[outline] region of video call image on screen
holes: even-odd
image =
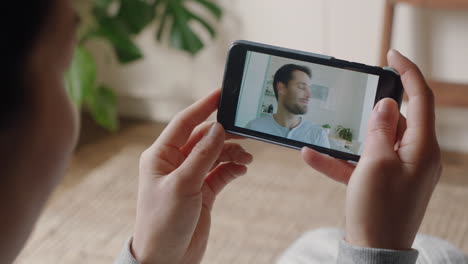
[[[269,134],[357,155],[362,153],[367,124],[372,111],[380,76],[348,70],[249,51],[247,53],[238,105],[235,120],[235,126]]]

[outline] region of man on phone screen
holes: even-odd
[[[278,111],[274,114],[252,120],[247,124],[246,128],[257,131],[294,140],[303,142],[323,147],[330,148],[330,144],[326,133],[322,127],[309,121],[303,119],[301,115],[307,114],[308,109],[308,105],[311,94],[310,87],[312,75],[310,69],[304,66],[292,64],[286,64],[276,71],[273,82],[273,87],[278,104]]]

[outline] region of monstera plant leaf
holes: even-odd
[[[78,107],[85,106],[98,124],[112,131],[118,130],[117,98],[111,88],[97,82],[97,69],[95,60],[87,48],[87,42],[99,38],[105,40],[112,48],[118,61],[122,64],[128,64],[143,58],[144,54],[133,39],[149,26],[154,23],[158,25],[156,35],[157,41],[162,41],[165,30],[169,30],[167,36],[171,47],[195,55],[203,48],[204,44],[200,37],[190,26],[194,23],[200,24],[213,39],[216,35],[216,31],[213,25],[205,18],[197,14],[187,6],[189,2],[207,10],[212,17],[219,21],[222,15],[222,9],[212,0],[87,0],[91,3],[87,15],[92,17],[93,24],[86,27],[81,35],[74,55],[74,59],[66,75],[66,86],[71,99]]]
[[[161,41],[166,25],[166,21],[170,19],[173,23],[170,27],[170,43],[172,47],[188,52],[193,55],[194,55],[204,47],[204,45],[199,36],[194,32],[190,26],[191,22],[194,21],[204,27],[210,35],[214,38],[216,34],[213,26],[203,18],[193,12],[183,4],[187,1],[179,0],[169,0],[164,2],[164,10],[162,14],[161,21],[157,34],[157,40]],[[222,15],[222,11],[219,6],[208,0],[193,0],[192,2],[197,3],[212,13],[216,19],[220,19]]]

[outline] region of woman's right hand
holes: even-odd
[[[141,156],[140,160],[139,185],[135,231],[131,247],[133,255],[140,263],[175,264],[189,263],[191,264],[200,263],[206,249],[211,225],[211,211],[217,196],[227,184],[239,176],[245,174],[247,170],[246,166],[252,162],[253,157],[237,143],[224,141],[239,137],[226,134],[222,125],[216,122],[210,123],[202,123],[219,107],[220,89],[191,105],[175,116],[157,139]]]
[[[307,148],[302,149],[303,159],[312,167],[333,179],[348,184],[346,202],[346,241],[352,245],[360,247],[394,249],[401,250],[410,249],[425,213],[428,203],[442,171],[439,148],[436,137],[435,128],[434,96],[417,66],[397,51],[391,50],[388,54],[389,65],[399,71],[408,99],[408,112],[406,120],[399,112],[397,104],[394,100],[387,98],[378,102],[373,111],[370,119],[363,153],[357,166],[319,153]]]

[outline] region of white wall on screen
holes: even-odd
[[[360,130],[361,116],[367,79],[367,74],[345,70],[337,70],[333,77],[336,79],[334,85],[336,97],[334,104],[335,111],[334,116],[334,120],[331,121],[333,127],[340,125],[346,128],[351,128],[353,135],[353,139],[358,139],[361,132]]]
[[[368,75],[368,77],[366,91],[364,98],[364,103],[361,116],[362,116],[360,128],[361,133],[360,134],[358,139],[360,142],[364,142],[364,139],[366,134],[368,123],[374,104],[377,88],[379,77],[374,75]]]
[[[249,52],[249,56],[247,57],[248,63],[246,70],[244,73],[243,84],[241,88],[240,98],[237,111],[235,125],[241,127],[245,127],[249,121],[256,118],[259,109],[259,105],[264,89],[265,73],[268,67],[270,56],[264,54]]]

